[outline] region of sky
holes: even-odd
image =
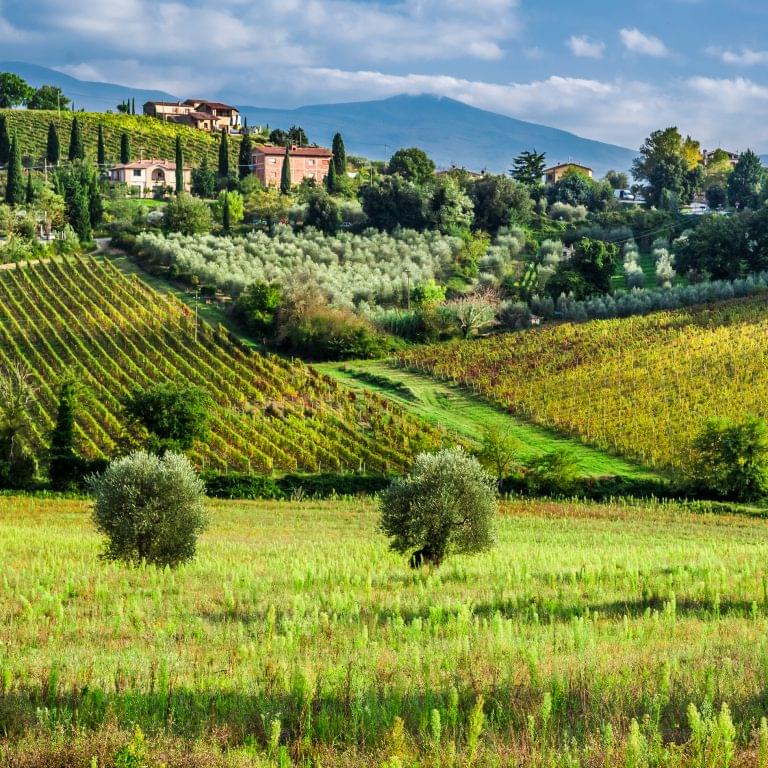
[[[0,0],[0,60],[16,60],[51,67],[76,77],[168,91],[180,97],[222,98],[243,105],[278,107],[375,99],[402,93],[435,93],[506,115],[569,130],[583,136],[635,148],[652,129],[674,125],[703,142],[702,146],[768,152],[768,2],[759,0],[278,0]]]

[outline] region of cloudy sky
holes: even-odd
[[[76,77],[165,90],[177,95],[203,94],[259,106],[285,106],[379,98],[401,93],[436,93],[508,115],[567,129],[588,137],[636,148],[652,128],[675,124],[707,145],[768,152],[768,2],[759,0],[292,0],[0,0],[0,57],[53,67]]]

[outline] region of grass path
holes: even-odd
[[[463,388],[441,382],[420,374],[391,367],[384,361],[356,361],[352,363],[329,363],[316,365],[318,369],[338,379],[351,387],[376,391],[423,418],[453,431],[470,440],[480,441],[485,426],[494,426],[513,435],[521,444],[520,456],[529,457],[559,448],[567,448],[576,453],[584,476],[649,476],[648,471],[621,458],[607,454],[584,445],[577,441],[519,420]]]

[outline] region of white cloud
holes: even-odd
[[[723,50],[718,48],[710,47],[705,52],[718,58],[726,64],[738,66],[752,66],[762,64],[768,64],[768,51],[757,51],[743,46],[739,51],[727,50]]]
[[[665,45],[659,38],[647,35],[643,33],[637,28],[622,28],[619,33],[622,42],[628,51],[654,57],[663,57],[667,56],[669,52]]]
[[[575,56],[597,59],[601,59],[604,55],[605,43],[598,41],[591,40],[588,36],[584,35],[579,36],[573,35],[568,39],[567,44]]]

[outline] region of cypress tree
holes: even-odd
[[[281,173],[280,188],[281,193],[286,195],[291,193],[292,182],[290,164],[290,148],[286,146],[283,165]]]
[[[91,220],[90,201],[87,189],[78,183],[77,187],[73,190],[70,201],[70,213],[69,215],[70,223],[81,241],[86,242],[90,241],[92,233],[91,224]]]
[[[227,178],[229,175],[229,160],[228,139],[228,135],[226,131],[222,131],[221,136],[219,150],[219,155],[218,172],[220,177]]]
[[[0,165],[4,165],[9,162],[10,156],[11,141],[8,129],[7,122],[5,115],[0,115]]]
[[[184,191],[184,160],[182,144],[180,135],[177,134],[175,146],[175,166],[176,164],[175,177],[176,193],[177,195]]]
[[[49,478],[54,488],[63,489],[68,487],[78,480],[79,460],[75,450],[76,383],[71,380],[66,380],[60,385],[56,421],[52,434],[49,452]]]
[[[72,122],[68,158],[70,161],[81,160],[85,160],[85,150],[79,120],[75,117]]]
[[[337,132],[333,138],[332,148],[333,156],[333,163],[336,168],[336,174],[339,178],[346,174],[347,167],[345,147],[341,134]]]
[[[101,193],[99,189],[96,173],[92,173],[89,180],[87,191],[89,220],[91,227],[95,227],[100,224],[103,218],[103,203]]]
[[[136,114],[135,107],[135,98],[132,98],[131,101],[131,114],[134,115]]]
[[[22,165],[21,162],[21,155],[16,136],[14,133],[11,143],[7,174],[5,201],[10,206],[23,205],[26,199],[26,194],[24,186]]]
[[[97,157],[97,163],[100,169],[106,165],[106,156],[104,134],[103,129],[103,125],[99,123],[98,132]]]
[[[238,163],[239,167],[239,175],[240,179],[243,179],[250,175],[251,171],[253,144],[250,135],[246,134],[241,141],[239,153],[239,159]]]
[[[35,195],[32,179],[32,174],[31,170],[28,170],[27,175],[27,181],[25,198],[28,205],[33,204]]]
[[[336,194],[338,187],[336,165],[332,160],[329,166],[329,170],[325,180],[326,182],[326,188],[329,194]]]
[[[58,165],[60,158],[60,143],[57,129],[52,120],[49,124],[47,141],[46,156],[47,162],[52,165]]]
[[[131,157],[130,140],[129,135],[125,132],[121,133],[120,146],[120,162],[123,164],[127,164],[131,162]]]
[[[225,192],[224,195],[223,206],[222,221],[223,225],[223,229],[226,234],[229,234],[231,229],[231,217],[229,197],[229,193]]]

